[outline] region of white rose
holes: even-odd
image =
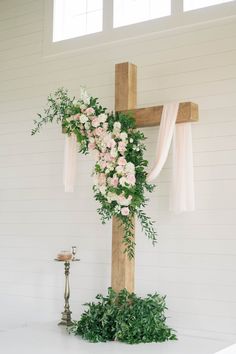
[[[101,113],[103,114],[100,114],[98,118],[100,119],[98,120],[102,123],[105,123],[107,119],[107,115],[105,113]]]
[[[106,187],[105,186],[101,186],[100,185],[99,190],[101,193],[101,194],[105,195],[106,191]]]
[[[91,126],[89,122],[86,122],[84,125],[85,129],[88,130],[89,130]]]
[[[110,155],[115,158],[116,156],[117,158],[118,153],[116,148],[112,148],[110,152]]]
[[[130,173],[133,173],[135,169],[135,167],[133,163],[132,162],[128,162],[125,167],[125,170]]]
[[[130,143],[133,143],[133,138],[130,138],[129,142],[130,140]]]
[[[87,105],[83,104],[81,104],[80,107],[81,111],[85,111],[87,107]]]
[[[116,169],[117,174],[122,175],[124,173],[124,169],[123,166],[117,166]]]
[[[126,140],[128,136],[126,132],[121,132],[120,135],[120,139],[124,141]]]
[[[127,182],[125,177],[121,177],[119,180],[119,184],[122,186],[125,186],[126,182]]]
[[[115,193],[109,192],[108,191],[107,199],[110,204],[112,201],[116,201],[117,199],[117,195]]]
[[[115,122],[113,128],[113,130],[117,132],[120,131],[121,127],[121,123],[119,122]]]
[[[85,123],[88,121],[88,117],[86,115],[82,114],[80,117],[80,122],[84,124]]]

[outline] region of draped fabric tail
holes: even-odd
[[[173,141],[173,164],[172,177],[170,199],[170,210],[174,211],[175,213],[179,213],[187,211],[193,211],[195,208],[194,183],[193,164],[192,139],[191,123],[182,123],[176,125]]]
[[[156,150],[154,166],[153,167],[147,178],[148,183],[152,181],[158,176],[166,162],[172,139],[173,137],[173,165],[170,196],[170,210],[176,213],[188,211],[193,211],[195,207],[194,192],[193,161],[192,144],[191,123],[182,123],[176,124],[179,105],[178,103],[169,103],[163,107],[162,115]]]
[[[76,168],[77,150],[77,139],[75,134],[70,134],[72,135],[66,135],[65,137],[65,141],[64,162],[64,182],[65,192],[73,192],[74,190],[76,172]]]
[[[156,149],[155,157],[155,161],[152,169],[147,178],[147,181],[150,182],[158,176],[162,169],[166,161],[174,132],[175,127],[175,123],[177,118],[179,103],[173,103],[164,105],[162,113],[161,121]]]

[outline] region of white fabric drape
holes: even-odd
[[[166,105],[163,108],[159,133],[156,150],[156,155],[154,165],[147,179],[150,182],[154,180],[160,173],[166,161],[172,140],[173,137],[173,166],[171,186],[170,197],[170,209],[176,213],[194,210],[194,193],[193,170],[191,123],[175,124],[177,117],[179,104],[174,102]]]
[[[76,172],[76,168],[77,150],[77,139],[75,134],[67,135],[66,133],[65,140],[64,161],[64,182],[65,192],[73,192],[74,190]]]
[[[176,124],[173,141],[173,162],[172,179],[170,197],[170,210],[171,210],[177,213],[188,211],[193,211],[195,208],[194,181],[193,170],[193,163],[192,140],[191,123],[182,123],[180,124]]]

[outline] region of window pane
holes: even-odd
[[[54,7],[53,30],[53,40],[54,42],[76,37],[82,36],[88,34],[97,32],[102,31],[102,24],[103,15],[102,11],[103,5],[103,0],[54,0]]]
[[[236,0],[184,0],[184,11],[187,11],[202,8],[214,5],[230,2],[234,1]]]
[[[102,30],[102,10],[98,10],[100,11],[96,11],[88,13],[87,14],[87,26],[86,33],[88,34],[98,32]]]
[[[171,0],[113,0],[113,27],[118,27],[128,25],[135,23],[146,21],[152,19],[170,15],[171,13]]]
[[[101,10],[103,7],[103,1],[101,0],[87,0],[87,12],[89,12],[97,10]]]

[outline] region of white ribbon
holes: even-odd
[[[170,209],[176,213],[194,210],[195,204],[194,192],[193,171],[192,142],[191,127],[191,123],[175,124],[177,117],[179,105],[178,103],[171,103],[164,106],[163,109],[159,133],[156,150],[155,162],[153,167],[147,178],[148,182],[153,181],[160,173],[166,161],[173,136],[174,136],[173,143],[173,167],[171,187],[170,198]]]
[[[65,192],[73,192],[74,190],[76,172],[76,168],[77,150],[77,140],[76,135],[72,133],[73,134],[69,135],[66,134],[65,139],[64,161],[64,182]]]

